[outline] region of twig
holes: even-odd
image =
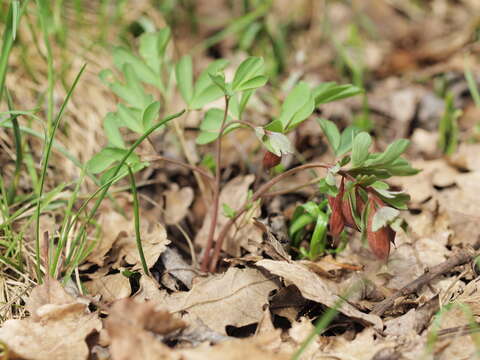
[[[378,304],[373,308],[372,313],[381,316],[390,308],[399,297],[406,296],[416,292],[418,290],[424,285],[428,283],[437,277],[449,271],[453,268],[471,261],[477,255],[473,250],[463,249],[460,250],[447,260],[429,269],[429,271],[423,274],[416,279],[399,290]]]
[[[212,217],[209,231],[208,238],[203,259],[202,258],[201,269],[202,271],[206,271],[208,269],[210,261],[210,253],[213,246],[213,242],[218,218],[218,213],[220,190],[221,162],[221,154],[222,136],[225,129],[225,126],[228,115],[229,103],[230,98],[227,96],[225,96],[225,108],[224,115],[220,129],[219,135],[216,141],[216,161],[215,182],[213,198],[213,204]]]
[[[147,161],[163,161],[171,163],[191,170],[201,175],[206,178],[209,182],[210,186],[211,185],[215,182],[214,176],[213,178],[209,173],[198,167],[178,160],[158,155],[154,155],[156,156],[150,156],[143,158]]]

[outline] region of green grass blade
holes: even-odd
[[[65,99],[55,120],[47,142],[43,157],[43,164],[40,178],[40,182],[38,192],[38,196],[36,217],[35,246],[36,267],[37,277],[40,284],[42,277],[40,266],[40,216],[41,198],[45,181],[49,160],[56,131],[57,130],[65,109],[80,78],[87,64],[84,64],[80,70],[67,94]]]
[[[185,111],[185,109],[175,114],[168,116],[158,123],[153,126],[149,129],[132,144],[128,151],[120,161],[111,177],[100,193],[96,201],[87,218],[80,228],[78,234],[73,242],[69,253],[64,264],[68,265],[72,259],[75,249],[85,231],[87,226],[95,215],[100,205],[104,199],[110,187],[119,173],[121,169],[127,160],[137,147],[152,133],[156,130],[170,121],[181,116]],[[86,204],[82,205],[83,208]]]
[[[134,175],[131,167],[127,165],[129,173],[130,180],[133,199],[134,213],[135,232],[136,240],[137,247],[141,261],[144,272],[147,276],[149,274],[149,270],[146,262],[143,250],[141,239],[140,229],[139,208],[139,204],[138,200],[137,189]]]

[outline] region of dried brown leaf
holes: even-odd
[[[170,189],[165,192],[165,221],[167,225],[175,224],[179,222],[185,217],[192,202],[194,197],[194,193],[192,187],[184,187],[180,189],[177,184],[173,184]]]
[[[300,291],[305,298],[325,305],[329,307],[337,307],[340,303],[341,299],[332,287],[333,283],[321,278],[306,267],[300,264],[269,260],[261,260],[255,264],[266,269],[273,274],[280,276],[289,283],[294,284]],[[339,309],[339,311],[346,315],[355,319],[363,321],[373,325],[377,328],[382,328],[382,320],[377,316],[363,313],[347,302],[343,302]]]
[[[268,302],[268,296],[270,292],[278,287],[276,283],[261,272],[254,269],[248,269],[229,268],[226,273],[212,276],[201,280],[193,285],[192,289],[188,292],[173,293],[166,301],[168,307],[171,312],[178,312],[185,311],[194,316],[201,319],[207,326],[221,334],[227,334],[225,329],[227,325],[239,327],[258,322],[263,315],[262,306]]]
[[[103,301],[110,302],[128,297],[131,293],[130,281],[127,277],[120,273],[117,273],[94,279],[91,281],[83,283],[85,287],[92,296],[101,295]]]
[[[28,306],[32,316],[22,320],[9,320],[5,322],[0,330],[0,340],[8,346],[10,358],[20,358],[36,360],[80,360],[87,359],[89,351],[85,341],[86,337],[94,331],[99,331],[102,327],[101,321],[96,314],[89,313],[86,305],[77,301],[63,290],[60,284],[55,280],[49,279],[42,285],[37,287],[32,293]]]

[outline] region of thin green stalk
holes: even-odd
[[[16,159],[15,160],[15,170],[13,179],[9,187],[7,195],[7,202],[9,205],[13,203],[15,199],[16,191],[20,175],[23,159],[22,147],[21,134],[19,125],[16,114],[11,118],[15,142]],[[8,91],[6,91],[9,110],[12,110],[13,106],[11,97]]]
[[[37,6],[39,9],[40,19],[40,23],[44,39],[44,41],[47,51],[46,57],[47,59],[47,77],[48,81],[47,100],[47,132],[50,133],[53,123],[54,100],[53,96],[55,77],[53,63],[53,54],[49,37],[49,29],[48,25],[50,20],[48,4],[45,0],[36,0]]]
[[[132,193],[133,199],[134,219],[135,229],[136,243],[139,254],[144,272],[147,276],[149,274],[149,270],[146,262],[143,250],[141,239],[140,229],[139,206],[137,191],[135,179],[133,172],[130,166],[128,164],[127,166],[129,174]]]
[[[40,251],[40,217],[41,199],[43,192],[44,185],[49,161],[54,138],[65,109],[76,86],[87,64],[84,64],[77,75],[67,95],[53,124],[53,127],[50,133],[44,152],[42,169],[40,177],[40,182],[38,191],[38,195],[36,217],[35,246],[36,268],[37,277],[40,284],[42,281],[41,266]]]
[[[323,332],[332,321],[336,317],[340,311],[339,310],[349,297],[353,293],[359,288],[360,282],[353,284],[353,286],[349,288],[343,296],[340,295],[334,305],[325,312],[317,321],[314,329],[309,335],[303,342],[298,350],[294,354],[292,357],[292,360],[299,360],[303,352],[305,351],[315,338],[317,336]]]
[[[469,66],[466,63],[464,72],[465,74],[465,78],[466,78],[469,89],[470,92],[476,106],[480,108],[480,96],[476,81],[474,76]]]
[[[70,262],[75,247],[78,243],[81,237],[85,231],[87,226],[95,215],[100,205],[106,196],[109,189],[113,182],[112,180],[117,177],[121,169],[127,160],[137,147],[152,133],[156,130],[170,121],[182,115],[185,111],[185,109],[175,114],[168,116],[161,121],[157,124],[153,126],[149,129],[132,144],[128,151],[120,161],[111,177],[107,184],[103,188],[93,207],[89,213],[86,220],[81,226],[78,234],[72,244],[69,254],[67,255],[66,264]]]
[[[304,341],[298,350],[293,354],[292,360],[299,360],[303,352],[305,351],[315,338],[317,336],[322,333],[331,322],[339,313],[338,307],[339,308],[343,302],[343,298],[342,300],[337,302],[333,308],[329,308],[319,320],[315,323],[315,328]]]
[[[192,49],[193,53],[202,51],[214,45],[220,41],[227,36],[241,31],[253,22],[259,18],[267,13],[270,8],[272,4],[272,0],[265,0],[263,4],[259,6],[253,11],[234,20],[227,27],[200,43]]]
[[[0,101],[1,101],[3,94],[4,87],[8,64],[8,59],[15,39],[17,26],[21,16],[23,13],[28,1],[24,1],[20,9],[17,8],[19,4],[18,0],[13,0],[10,5],[7,15],[7,18],[4,30],[1,52],[0,53]]]
[[[53,260],[51,263],[50,273],[53,278],[57,278],[59,269],[57,269],[60,256],[66,244],[69,233],[68,229],[71,229],[70,225],[72,216],[72,212],[73,206],[77,200],[80,187],[83,182],[85,175],[85,168],[82,168],[81,174],[78,180],[72,195],[69,199],[65,214],[64,220],[62,225],[58,244],[56,247],[55,255]],[[54,248],[54,244],[51,244],[51,248]]]

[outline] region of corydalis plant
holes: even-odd
[[[376,257],[384,261],[388,260],[390,249],[390,243],[394,243],[396,232],[405,226],[404,221],[399,217],[400,211],[405,209],[410,196],[400,191],[392,191],[387,183],[382,181],[392,176],[407,176],[417,174],[418,170],[411,167],[407,160],[401,157],[409,144],[409,140],[401,139],[394,141],[383,153],[370,153],[369,149],[372,142],[369,134],[349,127],[341,134],[334,123],[325,119],[318,120],[336,156],[343,156],[335,165],[330,167],[324,183],[324,190],[327,194],[332,213],[329,221],[330,232],[335,241],[346,226],[362,233],[362,237],[367,239],[370,249]],[[341,176],[340,184],[337,189],[335,176]]]

